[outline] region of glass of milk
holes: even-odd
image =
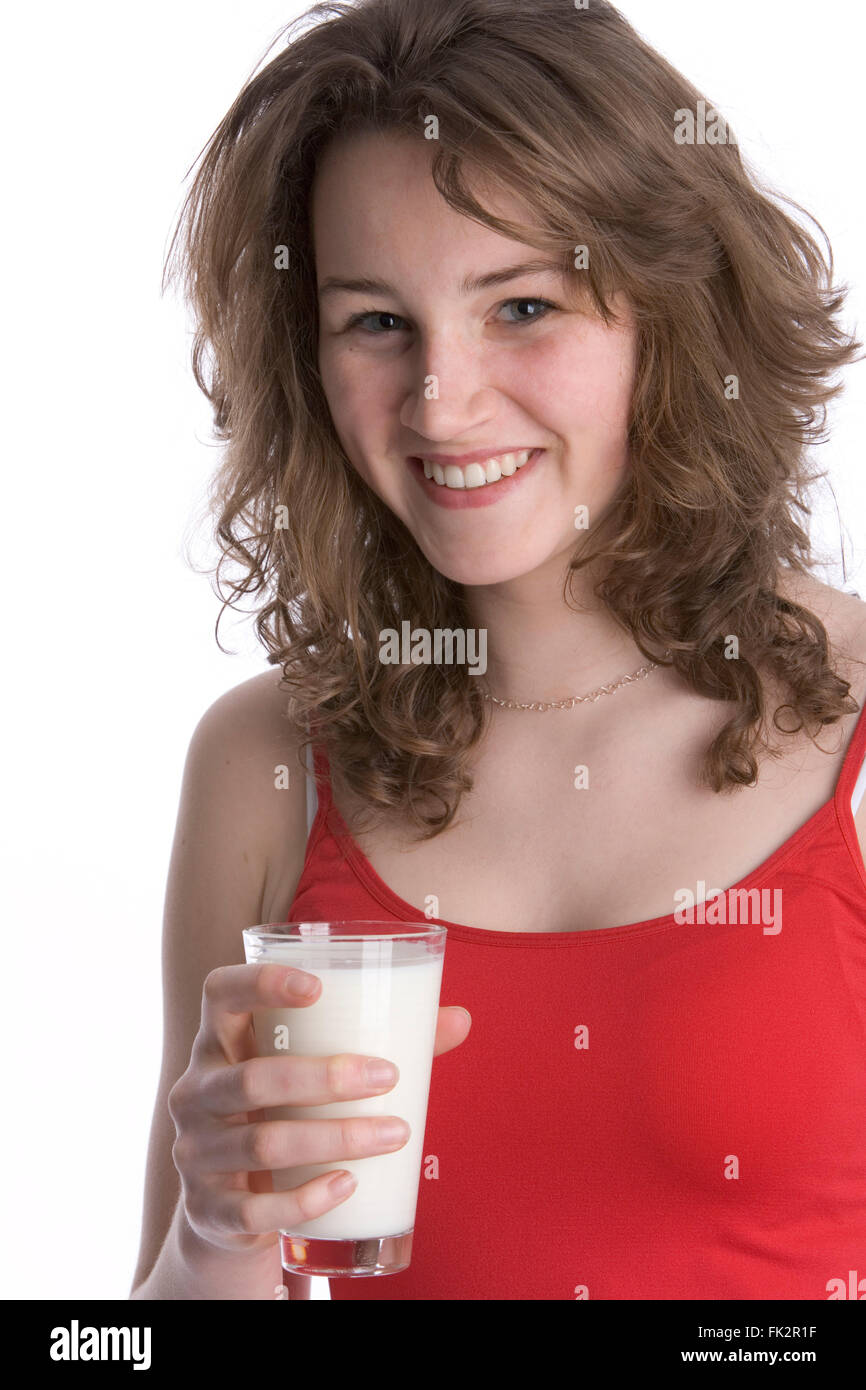
[[[410,1265],[447,928],[428,922],[330,921],[275,923],[248,928],[242,932],[247,963],[272,962],[309,972],[322,980],[321,994],[311,1006],[254,1010],[254,1028],[259,1055],[330,1055],[347,1052],[386,1058],[400,1070],[397,1084],[382,1095],[320,1105],[270,1107],[264,1112],[269,1120],[322,1119],[347,1116],[394,1115],[406,1120],[411,1131],[408,1141],[395,1152],[273,1171],[274,1191],[285,1191],[339,1167],[357,1176],[356,1190],[335,1209],[280,1233],[281,1261],[286,1271],[319,1276],[394,1274]]]

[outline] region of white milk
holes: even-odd
[[[388,1059],[399,1068],[399,1081],[383,1095],[321,1105],[271,1107],[266,1112],[269,1119],[325,1119],[348,1116],[395,1115],[407,1121],[412,1133],[402,1149],[357,1160],[336,1156],[332,1162],[298,1166],[273,1172],[274,1191],[296,1187],[325,1172],[344,1169],[357,1175],[358,1183],[354,1193],[329,1212],[291,1227],[291,1234],[352,1240],[400,1235],[414,1227],[443,961],[443,954],[416,953],[416,958],[385,965],[326,967],[305,963],[297,954],[270,947],[267,959],[306,970],[323,981],[319,1000],[307,1007],[254,1011],[255,1034],[260,1055],[330,1055],[347,1052]]]

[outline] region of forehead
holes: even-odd
[[[436,189],[431,170],[436,143],[389,132],[364,131],[334,138],[320,155],[312,188],[311,215],[317,264],[354,253],[387,255],[392,262],[403,257],[416,261],[418,256],[445,255],[458,242],[462,251],[491,254],[514,252],[516,242],[454,210]],[[496,215],[532,225],[532,210],[520,198],[479,169],[466,165],[463,177],[481,204]]]

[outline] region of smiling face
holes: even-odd
[[[629,467],[627,436],[634,370],[635,329],[625,301],[613,301],[620,326],[606,327],[557,268],[514,271],[514,267],[549,261],[538,249],[508,239],[452,210],[431,180],[429,146],[395,134],[365,133],[333,140],[321,157],[311,197],[319,305],[319,367],[334,426],[348,459],[375,493],[402,520],[431,564],[446,577],[466,585],[501,584],[555,563],[558,573],[582,533],[575,530],[575,506],[587,506],[590,525],[595,525],[618,491]],[[482,200],[493,213],[527,223],[532,212],[501,191]],[[336,282],[366,282],[366,288],[348,290]],[[441,474],[421,462],[437,456]]]

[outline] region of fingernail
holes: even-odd
[[[356,1186],[357,1178],[351,1173],[342,1172],[331,1179],[328,1184],[328,1189],[331,1194],[336,1195],[341,1195],[348,1194]]]
[[[294,971],[286,979],[285,992],[296,995],[309,995],[313,993],[316,987],[316,978],[300,972]]]
[[[388,1086],[394,1083],[398,1077],[395,1067],[385,1059],[371,1059],[365,1064],[364,1073],[365,1083],[373,1087]]]
[[[409,1136],[410,1130],[408,1125],[405,1121],[398,1119],[380,1121],[376,1128],[377,1141],[387,1145],[396,1145],[404,1143]]]

